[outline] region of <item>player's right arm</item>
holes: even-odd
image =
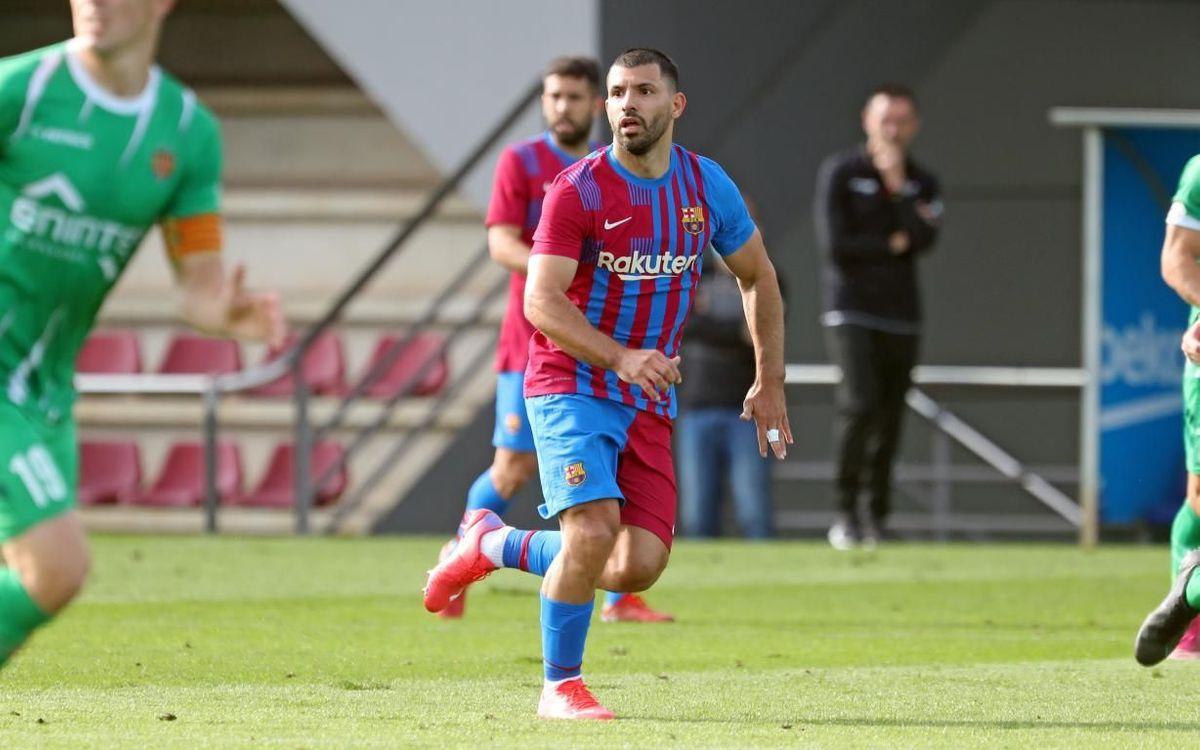
[[[681,380],[678,368],[679,358],[668,358],[657,349],[632,349],[625,347],[593,326],[567,295],[578,268],[580,253],[589,226],[577,190],[560,176],[547,194],[530,259],[524,299],[524,313],[529,322],[567,354],[590,365],[612,371],[624,381],[637,386],[656,400],[660,398],[658,394]]]
[[[530,200],[528,179],[520,158],[511,147],[502,152],[494,173],[493,186],[486,218],[488,250],[493,260],[508,270],[523,274],[527,273],[530,248],[522,239],[522,228],[526,219]]]
[[[1178,189],[1166,219],[1167,229],[1161,253],[1161,270],[1164,281],[1193,307],[1200,307],[1200,218],[1200,155],[1192,158],[1185,167],[1181,176]],[[1184,335],[1181,347],[1191,361],[1200,363],[1200,332],[1195,324]]]

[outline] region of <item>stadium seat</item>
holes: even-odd
[[[310,393],[322,395],[340,395],[346,392],[346,361],[343,342],[334,330],[325,330],[315,341],[304,357],[302,364],[302,374]],[[249,392],[253,395],[271,397],[288,397],[294,393],[294,380],[290,373],[275,381]],[[290,335],[282,347],[269,350],[264,360],[264,364],[276,359],[299,339],[299,335]]]
[[[294,461],[294,447],[292,443],[281,443],[274,449],[266,470],[255,488],[240,504],[255,507],[292,508],[295,500],[293,483]],[[335,503],[345,491],[348,484],[348,471],[342,460],[345,451],[340,444],[328,440],[315,444],[310,469],[310,478],[315,482],[332,466],[341,464],[332,478],[315,492],[314,505],[323,506]]]
[[[181,442],[171,446],[158,477],[140,499],[140,504],[163,507],[196,507],[202,505],[205,497],[205,469],[204,446],[198,442]],[[243,467],[240,449],[234,442],[219,442],[217,453],[217,487],[219,500],[224,503],[236,503],[242,495],[243,483]]]
[[[135,332],[128,330],[104,330],[93,332],[85,341],[76,359],[76,370],[81,373],[98,374],[133,374],[142,372],[142,359],[139,341]]]
[[[80,442],[80,454],[78,492],[78,500],[81,505],[124,504],[136,503],[140,496],[142,479],[140,449],[135,441],[85,441]]]
[[[445,339],[441,334],[421,333],[406,345],[389,368],[376,380],[367,387],[366,394],[374,398],[387,399],[403,391],[415,396],[437,395],[445,386],[449,377],[449,368],[444,348]],[[391,347],[404,337],[388,334],[378,340],[364,374],[364,379],[385,356]],[[432,359],[433,363],[422,373],[422,368]]]
[[[213,374],[235,372],[243,368],[239,343],[233,340],[212,338],[190,333],[174,334],[168,345],[159,372],[163,374]]]

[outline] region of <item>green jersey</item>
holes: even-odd
[[[152,225],[161,220],[184,219],[218,212],[221,159],[220,137],[216,120],[191,91],[155,66],[141,95],[120,99],[97,84],[76,57],[69,42],[0,60],[0,398],[53,424],[69,414],[73,398],[74,361],[100,306]]]
[[[1185,166],[1180,178],[1178,187],[1170,210],[1167,216],[1168,223],[1200,232],[1200,154],[1191,158]],[[1194,322],[1200,315],[1200,308],[1192,307],[1190,321]]]

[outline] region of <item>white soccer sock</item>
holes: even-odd
[[[510,532],[514,531],[514,527],[507,526],[485,533],[480,539],[480,552],[497,567],[503,567],[503,553],[505,540]]]

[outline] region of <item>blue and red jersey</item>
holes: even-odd
[[[521,240],[532,246],[534,232],[541,216],[544,196],[558,172],[578,161],[575,157],[559,148],[548,132],[509,146],[502,151],[494,173],[493,187],[485,223],[489,227],[496,225],[515,225],[522,227]],[[495,367],[500,372],[519,372],[525,369],[528,357],[528,344],[534,330],[523,315],[524,274],[513,272],[510,277],[508,301],[497,348]]]
[[[558,175],[545,198],[541,220],[534,237],[532,253],[568,257],[580,263],[566,294],[594,327],[630,349],[656,348],[670,358],[678,353],[682,331],[700,276],[703,250],[709,243],[723,256],[740,249],[756,229],[737,187],[716,162],[676,146],[672,148],[670,168],[660,179],[638,178],[619,164],[610,147],[594,152]],[[659,403],[652,400],[639,387],[621,381],[615,373],[577,360],[537,331],[529,343],[530,357],[525,383],[527,396],[573,393],[605,398],[674,419],[677,410],[673,387]]]

